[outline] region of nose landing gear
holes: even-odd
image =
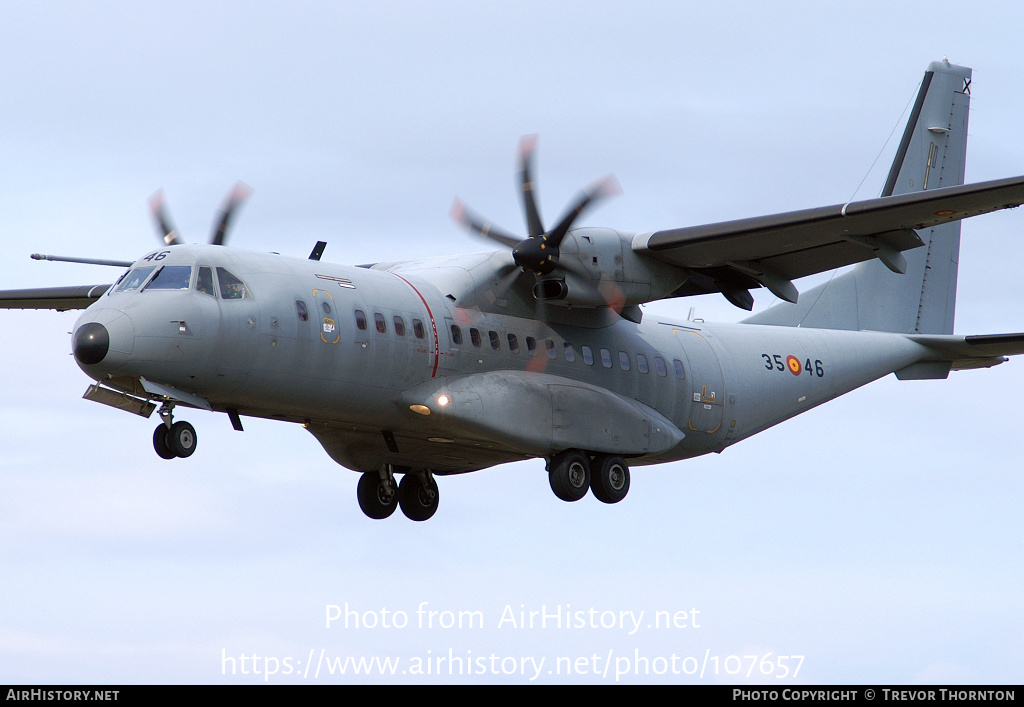
[[[183,421],[173,422],[173,404],[165,403],[161,408],[158,413],[162,420],[161,424],[154,430],[153,443],[157,455],[164,459],[187,458],[194,453],[197,442],[197,435],[192,425]]]

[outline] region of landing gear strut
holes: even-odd
[[[153,443],[157,455],[164,459],[183,458],[191,456],[195,451],[197,440],[196,432],[192,425],[183,421],[173,423],[173,403],[165,403],[158,412],[163,422],[154,430]]]

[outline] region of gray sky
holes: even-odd
[[[617,659],[718,656],[718,675],[627,675],[622,681],[773,682],[727,656],[805,655],[796,682],[1022,682],[1023,636],[1020,400],[1024,361],[921,383],[884,379],[712,457],[635,470],[629,498],[615,506],[555,499],[538,460],[440,480],[441,508],[429,523],[369,522],[355,505],[356,474],[336,466],[300,427],[251,419],[239,435],[223,415],[191,413],[200,445],[192,459],[164,462],[152,453],[150,421],[80,400],[88,382],[69,355],[74,313],[3,312],[5,381],[0,399],[0,682],[250,682],[263,676],[222,674],[223,655],[291,658],[296,673],[315,655],[400,658],[398,676],[321,676],[316,682],[402,681],[528,682],[532,671],[503,674],[501,658],[546,659],[539,682],[613,682]],[[625,193],[586,217],[588,224],[639,230],[684,226],[876,196],[896,145],[891,141],[869,173],[930,61],[945,57],[974,68],[967,181],[1022,174],[1020,8],[1013,2],[872,2],[835,10],[828,3],[536,2],[496,3],[2,3],[0,15],[0,288],[110,282],[113,269],[29,261],[29,252],[131,259],[155,244],[146,199],[163,186],[179,230],[190,240],[204,240],[224,193],[240,178],[256,189],[234,228],[232,246],[306,256],[316,239],[329,241],[325,259],[353,263],[484,250],[446,216],[455,194],[508,229],[523,229],[512,178],[518,137],[539,133],[538,176],[543,214],[552,220],[581,185],[614,171]],[[964,225],[956,324],[959,334],[1024,330],[1019,280],[1021,213],[1008,210]],[[552,611],[645,612],[644,628],[518,629],[498,623],[505,608]],[[401,670],[451,650],[457,658],[498,656],[498,674],[414,676]],[[325,628],[325,606],[347,604],[361,612],[406,612],[407,628]],[[647,310],[735,321],[742,314],[719,297],[661,303]],[[416,612],[423,601],[429,611],[481,611],[483,628],[420,629]],[[559,657],[613,660],[609,675],[548,673]],[[654,612],[694,609],[700,627],[649,629]],[[314,682],[294,674],[273,676],[272,682]]]

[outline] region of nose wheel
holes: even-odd
[[[194,427],[186,421],[172,422],[172,411],[173,407],[165,404],[158,413],[163,421],[154,431],[153,444],[157,455],[163,459],[186,458],[194,453],[197,442],[197,437]]]

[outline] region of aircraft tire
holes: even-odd
[[[437,509],[439,502],[439,491],[436,483],[430,475],[421,476],[413,473],[406,473],[399,484],[398,499],[403,512],[409,519],[417,522],[426,520],[433,516]]]
[[[191,424],[183,421],[180,421],[173,424],[167,433],[167,446],[177,457],[186,458],[192,455],[196,449],[197,439],[195,430]]]
[[[594,495],[599,501],[609,504],[617,503],[623,499],[628,492],[630,484],[630,473],[627,463],[621,457],[609,455],[599,455],[594,460],[591,472],[591,489]]]
[[[572,450],[568,450],[554,457],[549,466],[549,482],[552,490],[559,499],[568,502],[576,502],[585,496],[590,486],[590,460],[585,454]]]
[[[392,515],[398,505],[398,495],[394,490],[387,487],[377,472],[367,472],[362,474],[357,487],[357,498],[360,508],[365,515],[373,519],[384,519]]]
[[[168,440],[168,433],[167,426],[162,423],[155,428],[153,436],[153,445],[156,452],[160,458],[169,460],[177,457],[177,454],[169,447]]]

